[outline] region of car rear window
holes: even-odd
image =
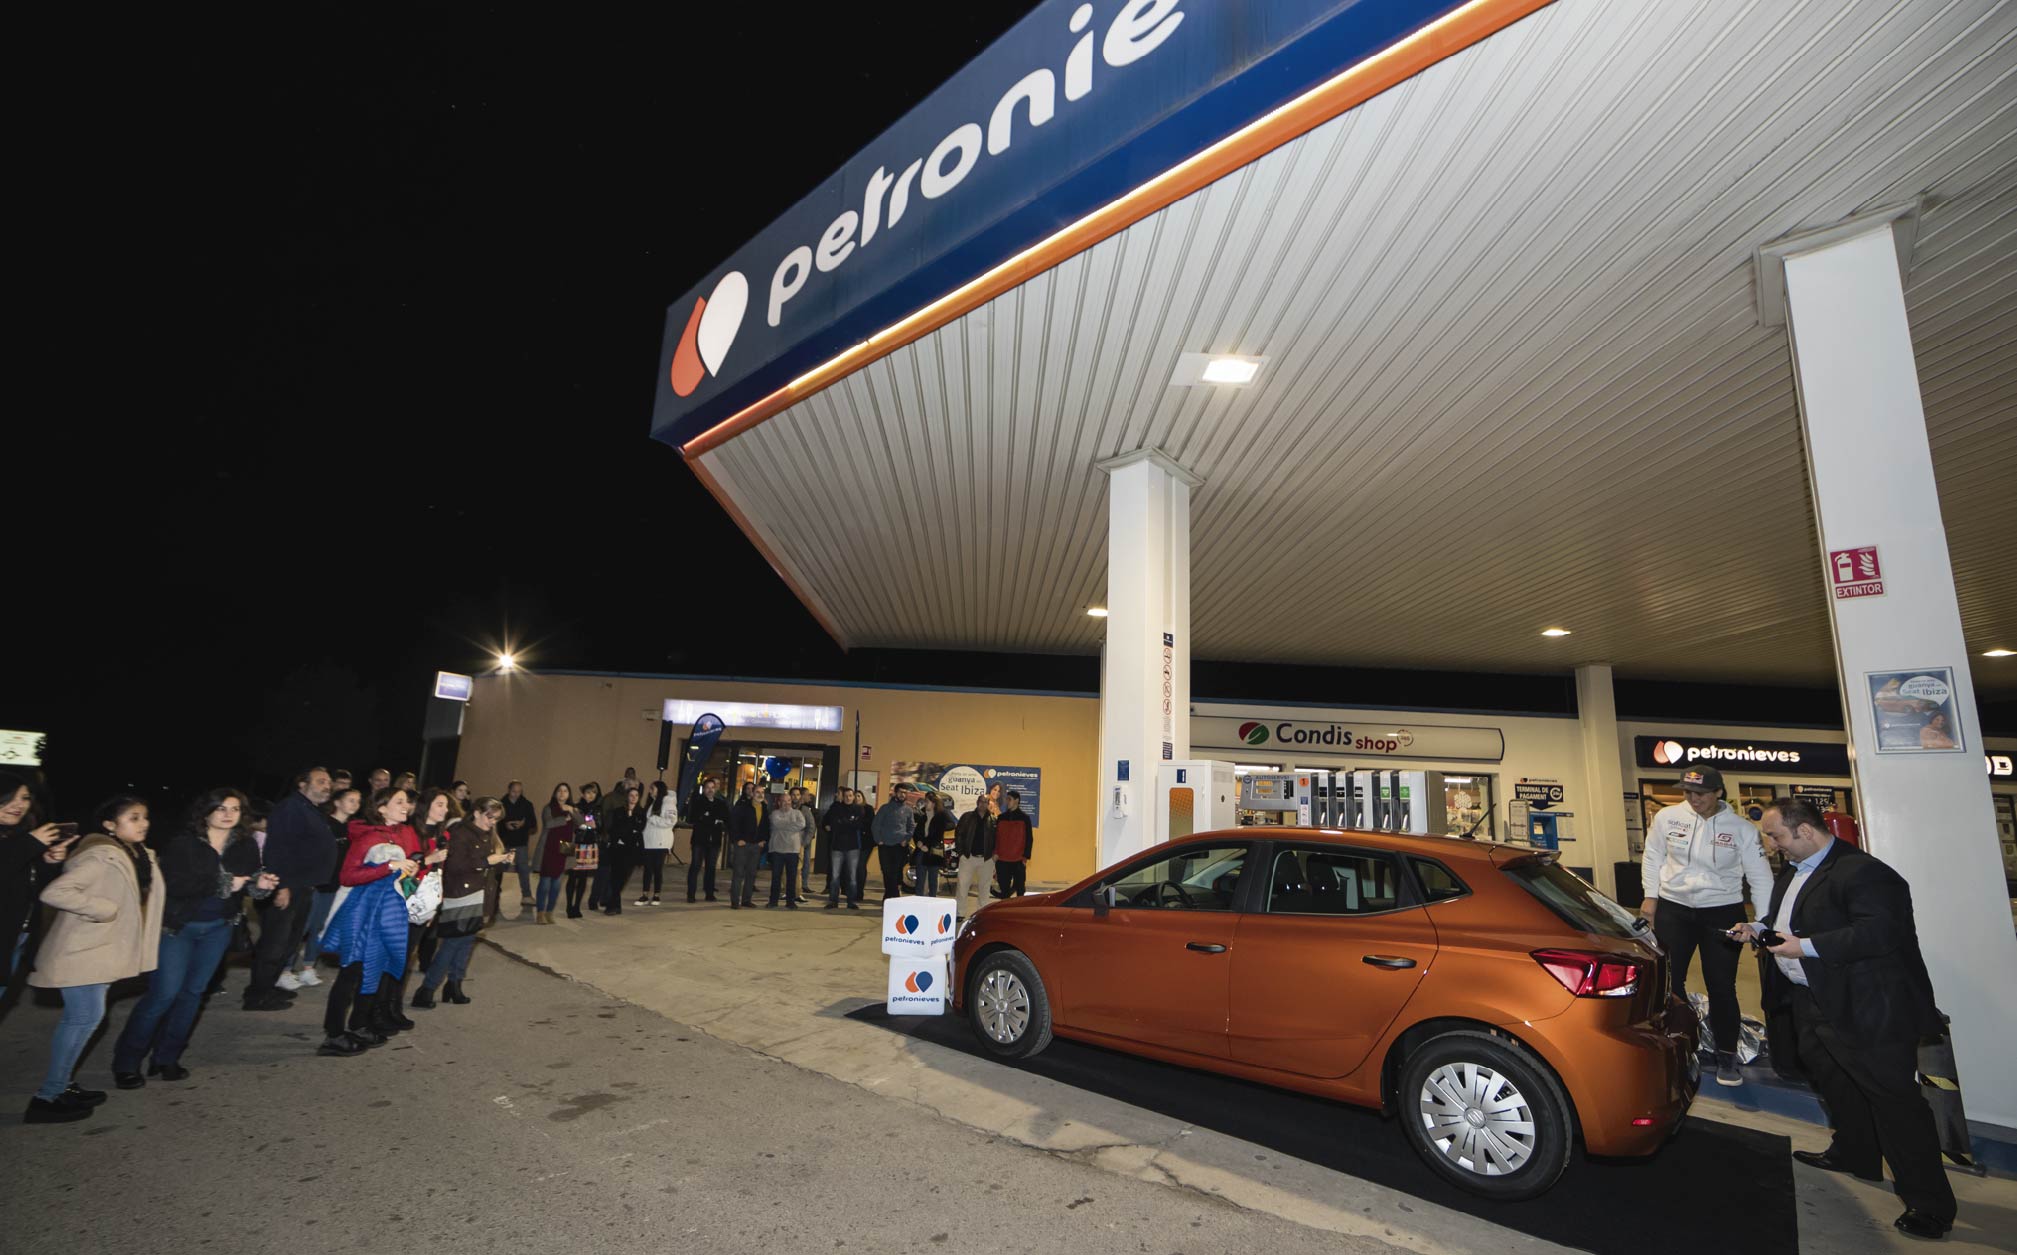
[[[1642,935],[1640,922],[1635,915],[1552,860],[1524,859],[1503,868],[1505,874],[1519,884],[1571,927],[1594,934],[1620,938],[1636,938]]]

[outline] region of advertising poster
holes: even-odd
[[[1019,792],[1021,808],[1030,814],[1032,824],[1042,827],[1040,814],[1041,770],[1037,768],[980,764],[892,761],[889,786],[908,783],[946,793],[954,799],[957,814],[963,815],[974,807],[983,794],[991,795],[999,808],[1003,806],[1006,793],[1011,789]]]
[[[1925,668],[1905,671],[1866,673],[1877,735],[1877,753],[1957,752],[1965,749],[1951,668]]]

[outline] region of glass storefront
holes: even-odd
[[[822,808],[831,801],[830,792],[839,777],[839,748],[832,746],[782,743],[770,741],[723,741],[717,743],[700,774],[712,775],[723,782],[722,795],[732,799],[739,796],[743,785],[753,780],[765,794],[776,794],[797,786],[811,790]],[[679,748],[682,759],[687,746],[683,741]]]

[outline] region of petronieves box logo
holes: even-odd
[[[894,926],[897,933],[902,936],[909,936],[916,935],[920,922],[915,915],[903,915],[896,920]]]
[[[928,992],[934,982],[930,972],[913,972],[907,976],[904,982],[904,986],[910,993],[923,993]]]
[[[746,278],[739,271],[730,271],[719,280],[709,296],[697,299],[674,355],[670,370],[670,383],[675,393],[682,397],[692,394],[704,377],[717,374],[740,328],[747,306],[749,289]]]
[[[1265,724],[1257,721],[1242,722],[1238,729],[1238,737],[1245,745],[1260,745],[1269,741],[1269,730]]]

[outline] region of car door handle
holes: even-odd
[[[1224,944],[1196,942],[1188,942],[1186,948],[1191,951],[1212,954],[1220,954],[1226,952],[1227,948]]]
[[[1362,956],[1362,962],[1371,966],[1395,970],[1412,968],[1416,966],[1416,961],[1410,958],[1396,956],[1374,955],[1368,955]]]

